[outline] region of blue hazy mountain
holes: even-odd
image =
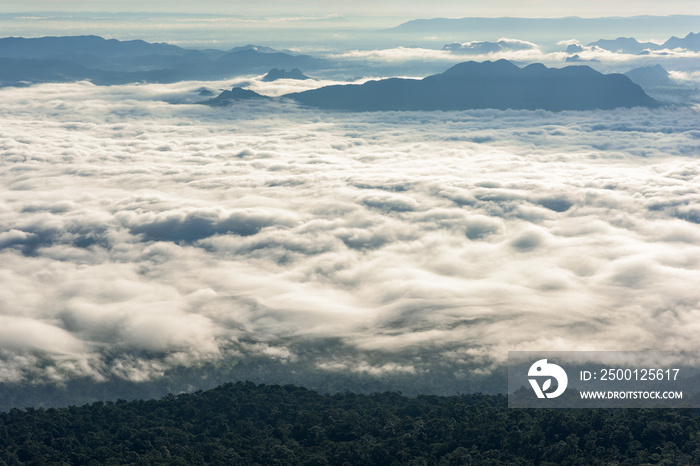
[[[590,46],[595,46],[609,51],[626,53],[627,54],[638,54],[647,49],[652,50],[658,50],[661,45],[650,42],[639,42],[635,39],[630,37],[619,37],[615,39],[603,39],[587,44]]]
[[[241,74],[263,73],[274,67],[317,69],[328,65],[324,60],[304,55],[285,53],[264,47],[246,46],[227,51],[213,50],[190,50],[163,43],[150,43],[139,40],[126,41],[108,40],[95,36],[72,36],[66,37],[18,38],[0,38],[0,85],[14,85],[24,83],[51,82],[63,82],[87,79],[97,84],[118,84],[132,82],[174,82],[185,80],[223,79]]]
[[[264,96],[253,91],[237,87],[235,87],[230,90],[226,90],[214,98],[208,100],[200,103],[212,106],[227,106],[242,101],[259,100],[261,101],[272,100],[270,97]]]
[[[663,48],[673,49],[676,48],[682,48],[691,51],[700,52],[700,33],[692,33],[692,32],[683,38],[679,38],[674,36],[672,37],[663,44]]]
[[[253,51],[263,53],[276,53],[280,51],[269,47],[249,44],[250,45],[235,47],[229,50],[228,53],[232,53],[244,51]]]
[[[567,57],[565,60],[566,63],[597,63],[600,61],[596,59],[582,59],[579,54],[574,54],[574,55]]]
[[[273,68],[262,78],[262,81],[267,82],[271,82],[276,81],[282,79],[305,80],[311,79],[310,77],[306,76],[297,68],[287,71],[283,69]]]
[[[517,18],[509,17],[493,18],[471,17],[452,19],[448,18],[416,19],[387,30],[386,34],[412,34],[449,36],[464,40],[484,39],[490,37],[516,37],[520,39],[537,41],[545,39],[554,42],[566,38],[576,37],[580,40],[589,41],[595,40],[613,31],[622,36],[638,36],[654,30],[656,35],[669,36],[680,31],[696,31],[700,22],[700,15],[672,15],[670,16],[644,16],[589,18],[574,17],[556,18]]]
[[[685,104],[694,102],[698,102],[698,98],[697,91],[690,86],[678,82],[672,79],[670,73],[659,64],[632,69],[624,74],[634,82],[640,85],[647,94],[660,101],[675,104]]]
[[[65,60],[49,59],[25,59],[0,57],[0,84],[13,84],[13,85],[34,83],[39,82],[57,82],[87,80],[95,80],[99,81],[105,77],[105,73],[99,71],[86,68],[82,66]]]
[[[631,80],[644,88],[650,87],[673,86],[678,85],[670,78],[670,74],[659,64],[632,69],[624,74],[631,79]]]
[[[14,86],[53,82],[71,82],[83,80],[87,80],[99,85],[109,85],[136,82],[174,82],[192,77],[193,73],[186,70],[168,69],[157,69],[141,71],[123,71],[89,68],[68,60],[52,59],[24,59],[0,57],[0,86]]]
[[[696,52],[700,51],[700,33],[691,33],[683,38],[672,37],[662,44],[658,44],[650,42],[638,42],[635,38],[629,37],[619,37],[613,40],[603,39],[587,44],[590,46],[597,46],[603,49],[615,52],[620,52],[630,54],[639,54],[647,50],[659,50],[680,48]]]
[[[585,50],[584,49],[580,44],[571,44],[567,46],[566,52],[572,54],[576,54],[581,52]]]
[[[248,73],[253,72],[265,72],[273,67],[288,68],[294,68],[317,69],[324,66],[324,60],[306,55],[293,55],[281,52],[262,52],[252,49],[245,49],[228,53],[214,60],[215,65],[231,70]]]
[[[622,27],[631,24],[643,27],[658,27],[664,24],[672,25],[677,29],[696,29],[700,19],[699,15],[679,15],[661,16],[639,15],[641,16],[585,18],[580,17],[544,18],[503,17],[493,18],[478,17],[418,19],[407,21],[389,30],[420,32],[433,31],[462,31],[476,28],[477,29],[492,30],[502,28],[511,30],[520,29],[528,29],[536,27],[552,27],[560,29],[583,27],[600,27],[614,30],[615,26]]]
[[[587,66],[571,66],[559,69],[547,67],[541,64],[534,64],[521,68],[506,60],[479,63],[471,61],[458,64],[442,73],[419,80],[395,78],[368,82],[361,85],[334,85],[284,96],[305,105],[326,109],[359,111],[408,110],[455,110],[488,108],[503,109],[542,109],[555,111],[568,110],[609,109],[620,107],[657,106],[658,102],[647,95],[640,86],[621,74],[602,74]]]
[[[74,63],[87,68],[117,71],[142,71],[167,67],[171,68],[182,61],[185,56],[188,60],[197,59],[208,59],[207,53],[183,49],[179,47],[162,43],[148,43],[141,40],[121,41],[113,39],[108,40],[97,36],[67,36],[60,37],[22,38],[12,37],[0,39],[0,57],[22,59],[42,59],[57,60]]]
[[[507,39],[501,39],[495,42],[485,41],[473,41],[465,43],[453,43],[444,45],[442,49],[453,53],[466,54],[485,54],[506,51],[514,51],[536,49],[536,45],[531,43],[517,40]]]
[[[106,58],[152,55],[180,55],[185,54],[189,51],[176,46],[162,43],[150,43],[140,40],[121,41],[114,39],[106,39],[96,36],[85,36],[45,37],[35,38],[28,38],[14,37],[0,38],[0,56],[19,58],[69,58],[78,59],[82,56],[98,56]]]

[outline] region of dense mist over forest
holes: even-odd
[[[412,21],[335,16],[288,18],[171,14],[38,13],[1,15],[6,36],[0,41],[0,406],[59,405],[103,399],[153,397],[211,387],[232,380],[303,385],[323,392],[397,390],[410,394],[504,393],[508,350],[696,350],[700,273],[700,133],[697,126],[700,79],[697,15],[618,18],[461,18]]]

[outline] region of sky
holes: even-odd
[[[621,0],[613,1],[599,0],[571,1],[549,0],[524,0],[468,1],[438,0],[429,2],[392,0],[379,2],[367,0],[334,2],[318,1],[275,1],[253,2],[248,1],[198,0],[119,1],[109,0],[28,0],[20,2],[3,0],[0,4],[0,11],[7,12],[89,11],[124,12],[176,12],[181,13],[260,16],[279,15],[312,15],[316,16],[337,15],[381,16],[408,18],[457,17],[477,16],[494,17],[506,16],[543,17],[577,16],[588,17],[648,15],[700,14],[700,4],[694,0],[672,0],[661,2],[653,0]]]

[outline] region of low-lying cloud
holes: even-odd
[[[539,47],[534,43],[522,40],[502,38],[495,42],[481,41],[473,41],[461,43],[454,43],[445,45],[442,49],[456,53],[473,54],[485,54],[506,51],[539,50]]]
[[[77,83],[0,90],[0,187],[0,381],[60,380],[80,376],[146,381],[158,378],[170,368],[228,359],[266,358],[288,364],[307,364],[323,371],[373,375],[426,373],[434,363],[458,373],[504,362],[508,349],[696,350],[700,273],[700,136],[695,108],[628,109],[594,112],[511,111],[334,113],[310,111],[285,102],[217,108],[163,102],[163,96],[188,101],[203,83],[101,87]]]
[[[441,49],[402,46],[391,48],[354,50],[328,54],[330,58],[368,70],[379,67],[385,67],[409,74],[430,74],[438,72],[439,68],[469,60],[480,62],[505,59],[519,64],[542,63],[547,66],[559,68],[574,65],[587,65],[605,73],[623,73],[635,68],[659,64],[666,69],[675,73],[679,81],[696,81],[697,67],[695,63],[700,57],[700,53],[683,49],[675,49],[647,50],[643,53],[637,54],[607,50],[597,46],[583,45],[574,40],[561,41],[557,44],[559,49],[544,48],[532,42],[508,38],[501,38],[496,41],[473,41],[444,44]]]

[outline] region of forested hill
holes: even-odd
[[[0,464],[300,464],[304,465],[349,464],[403,465],[408,464],[539,464],[696,464],[700,455],[700,419],[690,410],[517,410],[507,408],[506,397],[481,395],[405,397],[393,392],[369,395],[344,394],[324,395],[295,386],[258,385],[249,382],[224,385],[210,391],[166,397],[161,400],[89,404],[81,407],[16,410],[0,414]]]

